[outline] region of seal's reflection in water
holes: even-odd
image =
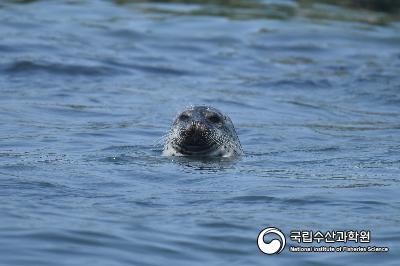
[[[234,168],[237,163],[237,159],[233,157],[228,158],[222,157],[195,157],[189,156],[191,157],[185,156],[187,157],[173,157],[172,161],[179,166],[182,171],[187,173],[191,173],[195,172],[201,174],[215,174],[222,173],[226,171]]]

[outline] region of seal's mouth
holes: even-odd
[[[200,156],[204,155],[208,155],[215,151],[218,147],[217,143],[210,138],[210,133],[203,124],[194,124],[182,131],[180,139],[175,143],[175,149],[181,153],[185,155],[196,155]]]
[[[177,151],[184,155],[189,155],[206,156],[212,154],[217,148],[216,144],[202,145],[188,145],[180,143],[175,148]]]

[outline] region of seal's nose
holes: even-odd
[[[193,121],[187,126],[184,134],[184,138],[183,142],[187,145],[196,146],[202,145],[205,143],[205,139],[204,134],[205,136],[206,126],[202,123]]]
[[[201,122],[193,121],[188,125],[187,130],[187,132],[190,134],[195,134],[197,132],[201,130],[202,126],[200,123]]]
[[[186,135],[189,139],[193,139],[193,141],[197,141],[202,135],[206,128],[204,124],[200,122],[194,121],[187,126],[186,131]]]

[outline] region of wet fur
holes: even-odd
[[[203,106],[195,106],[185,110],[181,114],[186,111],[197,112],[196,115],[201,116],[199,114],[203,111],[208,111],[218,113],[221,118],[222,116],[222,124],[217,126],[204,120],[198,121],[193,121],[183,122],[179,120],[179,114],[176,118],[166,138],[163,151],[163,155],[168,156],[197,156],[220,157],[228,157],[240,155],[242,154],[242,149],[239,140],[232,122],[229,117],[223,114],[215,108]],[[196,131],[196,136],[206,149],[197,151],[196,148],[186,149],[183,142],[192,136],[188,136],[188,129],[191,126],[201,130]]]

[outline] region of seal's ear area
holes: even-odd
[[[224,118],[225,123],[232,125],[233,125],[233,124],[229,116],[225,115],[223,115],[223,120]]]

